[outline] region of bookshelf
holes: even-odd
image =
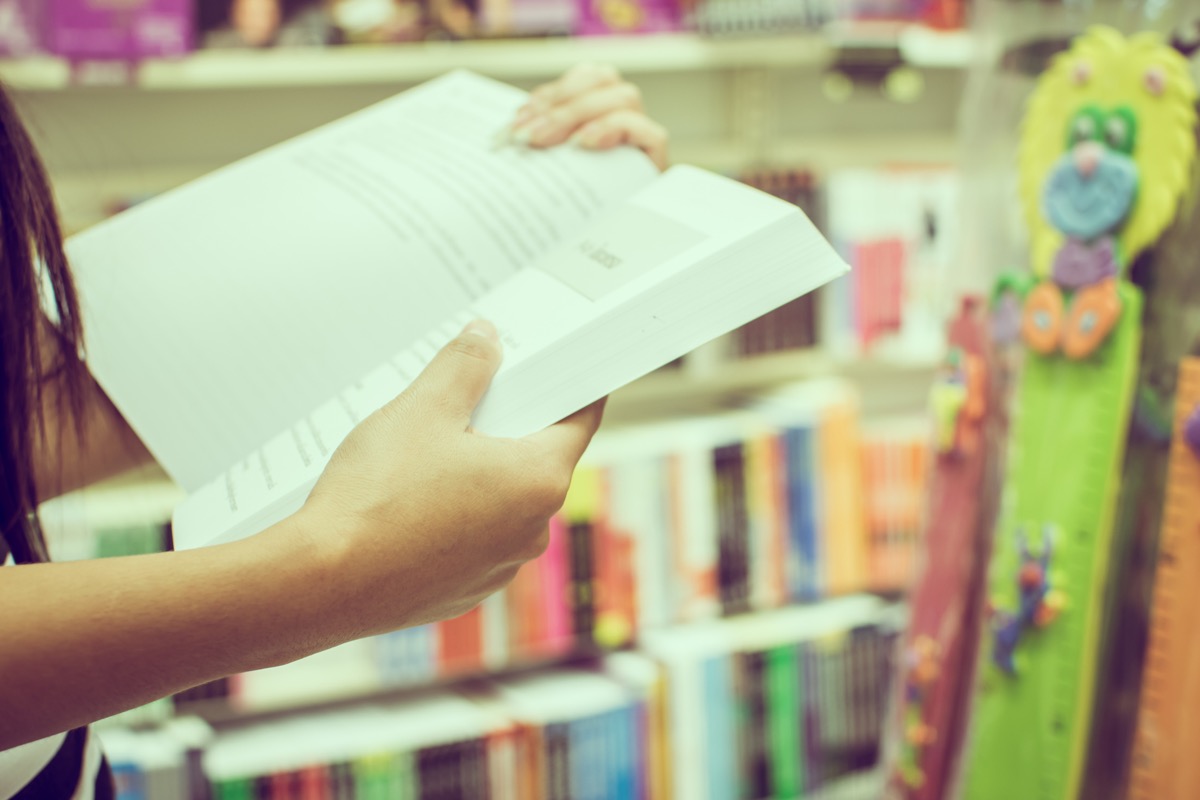
[[[967,33],[940,34],[918,29],[868,31],[860,30],[811,35],[708,40],[688,33],[656,36],[451,43],[252,52],[209,51],[175,62],[148,62],[134,71],[122,65],[73,75],[71,66],[53,58],[0,63],[0,79],[17,89],[48,162],[69,229],[78,230],[102,218],[111,199],[164,191],[255,151],[454,68],[465,67],[527,87],[553,77],[575,62],[588,60],[612,63],[642,86],[648,109],[673,132],[673,159],[732,174],[765,166],[807,166],[821,176],[847,167],[949,163],[954,160],[958,99],[977,44]],[[679,369],[662,370],[614,394],[607,413],[607,427],[623,429],[677,415],[711,413],[744,405],[765,392],[799,380],[842,378],[856,387],[868,417],[922,409],[936,364],[933,358],[848,357],[820,347],[739,359],[730,358],[726,341],[687,356]],[[202,700],[182,705],[177,711],[202,717],[219,730],[361,704],[401,702],[430,692],[430,685],[384,685],[377,677],[357,671],[337,692],[271,707],[240,708],[226,700]],[[925,84],[922,96],[900,103],[873,86],[858,87],[851,98],[831,99],[822,84],[826,71],[880,58],[920,69]],[[88,502],[87,517],[119,523],[123,514],[162,518],[180,495],[161,473],[150,471],[124,479],[106,500]],[[603,657],[601,651],[575,649],[545,661],[507,665],[499,670],[433,678],[444,688],[470,687],[487,676],[519,678],[554,666],[587,667]],[[871,771],[844,777],[820,789],[820,800],[879,796],[882,777]],[[728,620],[751,621],[794,610],[741,614]],[[875,613],[895,616],[904,605],[888,601]],[[830,603],[822,599],[807,606],[812,611]]]
[[[288,48],[258,51],[201,51],[180,60],[151,60],[138,65],[85,66],[77,71],[60,59],[46,57],[0,61],[0,79],[19,91],[63,91],[78,85],[128,84],[149,92],[417,83],[461,67],[502,79],[523,81],[549,78],[582,61],[611,63],[628,75],[716,70],[774,69],[829,66],[842,54],[858,48],[892,48],[901,62],[918,67],[953,69],[966,68],[974,54],[971,36],[963,32],[938,32],[912,26],[875,33],[863,32],[715,39],[688,33],[629,36],[414,43],[395,46],[352,46],[306,49]]]

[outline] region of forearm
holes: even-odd
[[[295,516],[263,534],[238,543],[184,552],[55,564],[24,565],[0,570],[0,749],[75,727],[218,677],[290,661],[345,640],[358,633],[345,629],[344,595],[325,558],[305,556],[307,535]]]

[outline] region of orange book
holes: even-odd
[[[473,672],[480,672],[484,669],[483,656],[483,619],[482,608],[478,606],[465,614],[440,623],[438,662],[440,675],[456,675]]]
[[[512,660],[516,662],[525,661],[535,656],[540,639],[535,609],[536,602],[535,586],[537,566],[528,562],[520,568],[517,575],[507,589],[509,648]]]
[[[836,595],[856,592],[865,588],[867,580],[867,538],[863,491],[863,463],[861,459],[857,409],[851,403],[840,403],[829,408],[822,414],[818,429],[818,451],[820,499],[820,540],[825,578],[822,583],[825,594]]]

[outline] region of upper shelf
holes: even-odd
[[[564,38],[420,43],[389,46],[360,46],[200,51],[182,60],[142,62],[130,77],[121,65],[83,77],[82,82],[134,83],[145,90],[194,90],[417,83],[455,69],[465,68],[505,80],[539,79],[559,74],[571,65],[584,61],[611,63],[628,74],[730,69],[820,66],[831,62],[840,49],[868,45],[894,45],[906,62],[915,66],[950,68],[965,66],[972,52],[970,35],[963,32],[940,32],[913,27],[888,36],[820,34],[714,40],[687,33],[622,37]],[[0,62],[0,80],[17,89],[41,91],[63,90],[81,81],[66,62],[49,56]]]

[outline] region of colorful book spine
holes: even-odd
[[[722,612],[728,614],[742,613],[750,609],[749,594],[750,550],[746,498],[745,462],[741,443],[717,447],[713,452],[713,466],[718,514],[718,582]]]
[[[821,487],[818,522],[812,535],[824,549],[823,555],[814,551],[814,557],[818,559],[818,581],[813,588],[820,594],[840,595],[862,590],[865,586],[867,547],[863,509],[867,501],[865,485],[860,458],[861,444],[857,410],[848,405],[838,404],[827,409],[820,417],[815,462]]]

